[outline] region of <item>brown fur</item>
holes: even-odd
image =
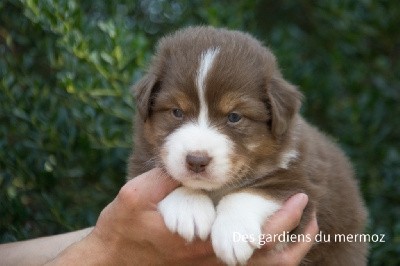
[[[241,32],[205,27],[195,27],[180,31],[161,40],[147,75],[135,86],[138,113],[136,117],[134,151],[129,162],[129,179],[157,166],[163,166],[160,148],[166,136],[183,123],[169,116],[170,109],[178,106],[184,111],[186,121],[195,118],[199,111],[199,102],[194,82],[200,53],[211,47],[220,47],[220,54],[207,78],[206,98],[209,106],[209,114],[215,127],[235,142],[235,153],[233,174],[231,182],[221,189],[209,193],[215,202],[228,193],[244,189],[252,189],[257,192],[282,201],[298,192],[305,192],[309,197],[309,203],[303,215],[302,221],[295,232],[301,232],[311,217],[312,208],[316,210],[319,227],[324,234],[354,234],[363,232],[367,215],[349,161],[340,149],[316,129],[308,124],[298,113],[302,96],[296,87],[284,80],[279,71],[275,58],[271,52],[250,36]],[[367,244],[363,243],[323,243],[314,246],[303,262],[315,265],[366,265]],[[239,109],[246,119],[241,124],[234,127],[226,125],[226,113]],[[287,169],[280,167],[283,153],[293,149],[299,152],[297,159],[289,163]]]

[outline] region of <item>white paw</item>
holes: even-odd
[[[213,248],[217,256],[224,262],[229,265],[245,264],[252,255],[254,250],[261,247],[259,239],[262,233],[262,226],[267,218],[280,208],[280,204],[276,202],[268,200],[261,196],[248,193],[242,192],[225,196],[220,202],[217,207],[217,216],[212,228],[211,236]]]
[[[261,233],[260,224],[254,221],[245,221],[246,219],[235,217],[230,217],[230,215],[218,215],[212,228],[212,243],[214,251],[220,259],[229,265],[246,264],[247,260],[252,256],[254,249],[259,248],[258,237]]]
[[[201,240],[206,240],[210,233],[212,225],[215,219],[215,208],[211,199],[206,195],[198,191],[189,189],[184,187],[180,187],[175,190],[159,203],[158,208],[162,215],[167,228],[171,231],[178,234],[188,241],[192,241],[197,235]]]

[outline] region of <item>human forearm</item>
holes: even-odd
[[[66,248],[72,244],[81,240],[91,232],[93,228],[87,228],[82,230],[46,237],[12,243],[4,244],[0,246],[1,265],[42,265],[53,259]]]
[[[134,241],[126,241],[118,235],[106,235],[95,230],[90,233],[90,234],[80,241],[69,246],[54,259],[45,264],[47,266],[70,265],[126,265],[128,264],[139,265],[145,262],[149,264],[160,264],[160,262],[154,254],[154,250],[150,246],[143,247],[138,243]],[[127,252],[124,247],[129,247]]]

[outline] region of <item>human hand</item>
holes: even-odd
[[[182,238],[176,234],[172,234],[166,227],[162,217],[157,209],[157,204],[167,195],[180,185],[168,177],[159,169],[154,169],[127,182],[116,197],[102,212],[93,231],[85,238],[70,247],[54,260],[51,264],[79,263],[92,264],[92,263],[108,265],[113,264],[123,265],[128,264],[141,264],[202,265],[221,265],[220,261],[215,257],[210,241],[202,241],[198,240],[188,243]],[[311,248],[312,243],[300,242],[288,246],[288,248],[280,252],[272,251],[277,243],[269,243],[264,247],[256,252],[250,260],[248,264],[259,265],[297,265]],[[308,199],[304,194],[297,194],[288,200],[279,211],[272,216],[265,224],[263,233],[268,234],[280,233],[293,230],[299,223],[303,210],[307,203]],[[309,225],[305,233],[312,235],[317,234],[318,228],[315,218]]]
[[[315,243],[315,238],[319,230],[315,213],[313,213],[313,217],[306,227],[304,232],[302,234],[309,236],[311,241],[307,242],[298,242],[285,244],[284,248],[277,252],[276,244],[277,245],[282,243],[272,242],[266,243],[262,248],[254,253],[248,264],[251,265],[282,265],[286,266],[299,265],[302,260],[307,254]],[[307,205],[308,199],[307,195],[300,193],[293,196],[286,201],[280,210],[279,210],[263,225],[263,235],[274,235],[281,234],[284,232],[289,232],[296,228],[299,224],[305,207]]]
[[[196,240],[189,244],[181,237],[170,232],[166,227],[162,217],[157,209],[157,204],[168,194],[180,185],[164,174],[161,169],[153,169],[129,181],[122,187],[117,196],[101,213],[93,230],[88,236],[67,249],[49,264],[64,264],[69,263],[111,265],[147,264],[151,265],[164,264],[195,264],[209,257],[214,257],[214,261],[217,262],[210,243]]]

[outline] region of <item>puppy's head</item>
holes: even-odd
[[[225,185],[233,184],[249,177],[258,177],[267,171],[274,170],[279,166],[285,142],[289,138],[291,125],[299,109],[301,96],[294,86],[285,81],[280,74],[273,54],[250,36],[239,32],[207,27],[197,27],[186,29],[164,38],[160,42],[148,73],[134,88],[139,116],[143,123],[142,134],[146,141],[152,148],[152,153],[172,177],[189,187],[210,190],[217,189]]]

